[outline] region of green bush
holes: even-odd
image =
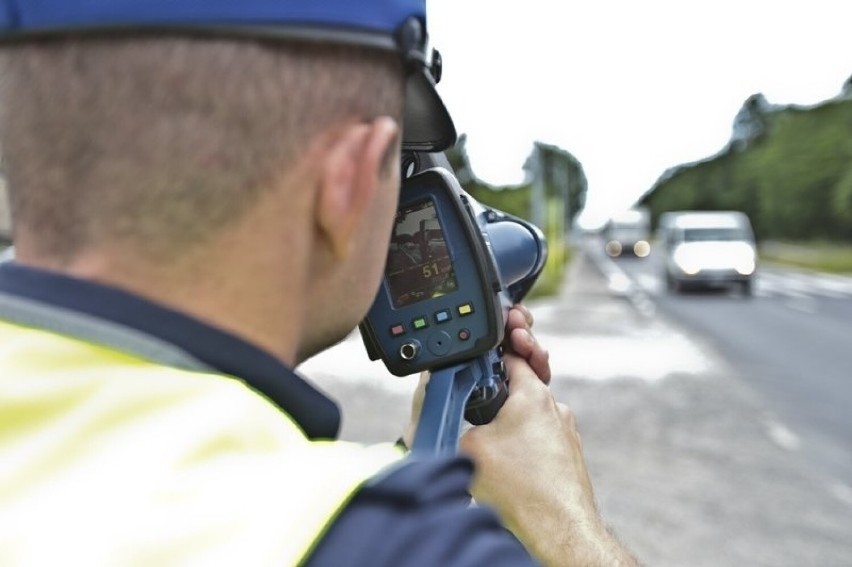
[[[651,208],[655,220],[664,211],[690,209],[709,210],[732,209],[745,211],[751,219],[758,237],[764,239],[810,240],[814,239],[852,241],[852,100],[833,100],[811,108],[790,107],[767,110],[763,117],[764,133],[746,144],[735,144],[709,159],[678,167],[660,179],[641,201]]]
[[[760,258],[762,262],[773,263],[824,272],[843,274],[852,274],[852,244],[842,244],[834,242],[817,241],[797,242],[773,242],[765,242],[760,248]]]

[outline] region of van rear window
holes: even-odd
[[[688,242],[715,241],[735,241],[750,240],[749,236],[744,230],[733,228],[691,228],[684,230],[683,241]]]

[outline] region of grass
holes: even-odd
[[[852,274],[852,244],[819,241],[809,242],[791,242],[769,241],[761,244],[759,253],[761,261],[824,272],[843,274]]]
[[[544,269],[526,299],[549,297],[558,295],[562,285],[566,266],[570,263],[573,253],[572,249],[561,241],[557,240],[556,242],[549,242],[549,248],[547,262]]]

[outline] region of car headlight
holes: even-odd
[[[620,242],[614,240],[608,242],[605,247],[607,254],[612,257],[618,257],[622,252],[622,246]]]
[[[682,272],[688,275],[695,275],[700,271],[701,267],[700,263],[694,254],[690,253],[690,251],[682,247],[676,249],[673,255],[674,262]]]
[[[738,274],[745,276],[751,275],[756,270],[756,254],[754,248],[750,245],[746,243],[743,243],[732,251],[732,266]]]
[[[736,271],[741,275],[745,276],[750,275],[754,272],[756,268],[756,264],[753,256],[747,257],[738,258],[734,266]]]
[[[650,254],[651,248],[649,243],[644,240],[640,240],[634,244],[633,249],[635,255],[640,258],[645,258]]]

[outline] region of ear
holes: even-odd
[[[317,226],[328,242],[334,255],[341,260],[349,255],[349,247],[360,224],[370,220],[364,218],[381,184],[384,166],[384,156],[395,149],[399,128],[396,122],[388,117],[380,117],[368,123],[349,124],[331,138],[323,157],[316,211]]]

